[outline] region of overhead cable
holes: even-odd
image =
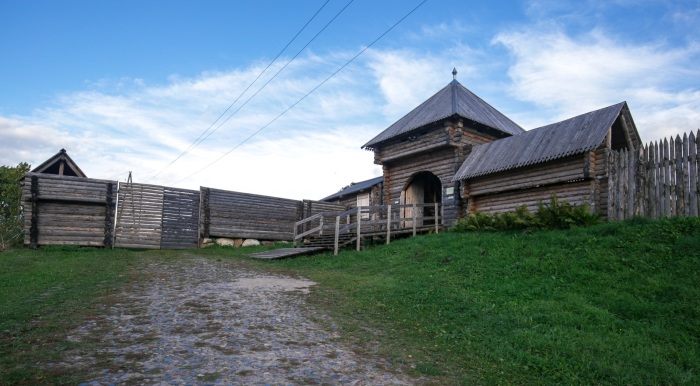
[[[429,0],[424,0],[416,6],[393,25],[368,45],[361,50],[355,55],[324,80],[286,109],[266,124],[228,151],[207,165],[184,178],[176,182],[176,184],[188,179],[216,163],[235,150],[247,142],[273,123],[305,99],[322,86],[366,51],[391,31],[424,4]]]
[[[210,124],[208,128],[201,133],[197,139],[195,139],[189,147],[182,152],[172,161],[162,169],[148,179],[146,182],[149,182],[171,166],[182,157],[204,140],[221,126],[221,124],[209,133],[209,131],[240,99],[258,80],[272,65],[281,55],[296,39],[326,6],[330,0],[326,0],[322,5],[304,25],[282,49],[278,53],[269,63],[257,76],[219,116]],[[231,118],[229,116],[224,122]],[[240,108],[231,115],[236,113]],[[205,138],[201,138],[206,134]]]

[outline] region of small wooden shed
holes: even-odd
[[[462,203],[466,213],[476,211],[497,213],[510,211],[525,204],[530,210],[535,210],[539,202],[547,202],[553,194],[573,204],[588,203],[592,210],[603,216],[607,215],[608,169],[606,162],[606,150],[634,149],[640,146],[641,140],[626,102],[621,103],[528,131],[524,133],[474,147],[453,178],[453,182],[460,182]]]
[[[443,224],[449,225],[460,215],[461,207],[458,183],[453,177],[474,146],[524,133],[521,127],[459,83],[456,79],[456,70],[453,70],[453,80],[441,90],[365,144],[363,148],[374,152],[374,163],[383,166],[383,204],[412,204],[441,203]],[[433,213],[425,213],[428,217]]]

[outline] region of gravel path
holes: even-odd
[[[71,352],[59,366],[88,369],[95,376],[80,385],[138,384],[175,385],[229,384],[240,385],[296,385],[317,384],[340,385],[410,385],[421,381],[398,373],[387,361],[375,355],[360,355],[366,348],[349,347],[341,342],[339,333],[331,318],[308,306],[304,300],[315,283],[308,280],[274,275],[236,266],[234,262],[221,262],[200,258],[166,261],[147,261],[139,268],[142,279],[122,293],[110,298],[99,313],[86,325],[72,332],[69,340],[95,343],[98,349],[90,352]]]

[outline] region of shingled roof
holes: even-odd
[[[331,201],[350,194],[356,193],[371,187],[384,181],[384,176],[375,177],[375,178],[357,183],[343,189],[336,193],[322,199],[319,201]]]
[[[525,132],[522,128],[462,85],[455,79],[446,86],[374,138],[361,147],[372,150],[377,144],[418,128],[456,115],[463,118],[477,122],[510,135],[515,135]]]
[[[626,102],[622,102],[615,105],[581,115],[556,123],[540,127],[515,136],[505,138],[481,145],[475,147],[455,175],[453,181],[471,178],[540,163],[592,150],[601,145],[607,133],[621,113],[629,111]],[[629,115],[629,122],[634,125]]]

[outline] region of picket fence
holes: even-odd
[[[609,151],[608,156],[608,220],[622,220],[640,216],[656,219],[663,217],[696,216],[700,213],[700,180],[699,176],[700,156],[700,132],[692,133],[652,142],[636,150]]]

